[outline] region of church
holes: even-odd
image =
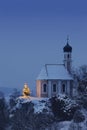
[[[36,89],[37,97],[47,97],[51,98],[49,97],[56,96],[62,94],[66,95],[70,97],[74,96],[73,95],[73,87],[74,83],[73,78],[71,75],[71,71],[72,59],[72,48],[69,44],[69,42],[67,38],[67,42],[66,44],[63,48],[64,57],[63,64],[45,64],[38,76],[36,80]]]

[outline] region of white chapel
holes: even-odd
[[[67,38],[67,43],[64,47],[63,49],[64,57],[63,64],[45,64],[41,71],[36,80],[36,89],[37,97],[48,97],[57,96],[59,94],[64,94],[70,97],[74,96],[73,95],[73,79],[71,75],[71,71],[72,57],[72,47],[69,45],[68,40]]]

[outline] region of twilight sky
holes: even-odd
[[[62,49],[66,43],[66,39],[68,34],[70,38],[70,44],[73,48],[72,56],[73,60],[73,66],[76,67],[86,64],[87,64],[87,0],[3,0],[1,1],[0,2],[0,86],[7,87],[15,87],[22,88],[25,82],[29,83],[30,88],[35,88],[35,82],[36,78],[40,71],[42,67],[45,63],[62,63],[63,59],[63,51]]]

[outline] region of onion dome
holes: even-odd
[[[63,51],[66,52],[72,52],[72,48],[69,44],[68,42],[69,40],[67,37],[67,44],[64,46]]]

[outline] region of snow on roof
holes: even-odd
[[[43,80],[54,79],[67,80],[73,80],[73,79],[66,69],[65,68],[63,64],[46,64],[42,69],[40,73],[37,78],[37,80]]]

